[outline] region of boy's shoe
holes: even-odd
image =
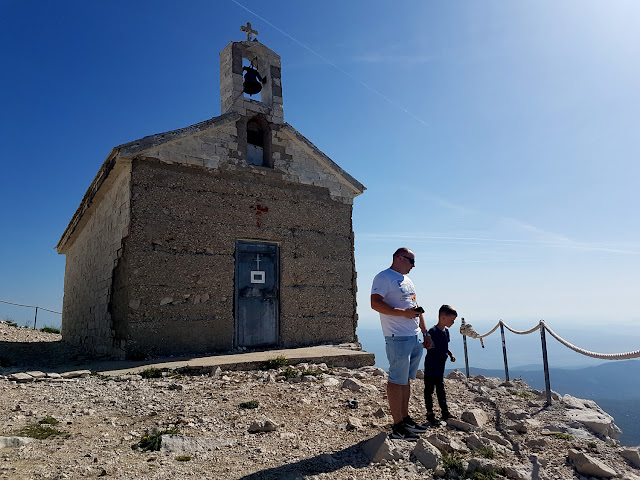
[[[429,424],[433,427],[436,427],[440,425],[439,421],[438,421],[433,413],[429,414],[428,414],[426,418],[428,423]]]
[[[403,422],[393,425],[391,434],[388,438],[395,439],[400,439],[414,442],[418,440],[419,436],[409,430]]]
[[[427,425],[419,424],[413,420],[410,416],[406,416],[402,421],[402,422],[408,430],[418,435],[427,431]]]
[[[457,419],[457,417],[448,412],[446,412],[442,414],[441,419],[442,420],[446,422],[449,419]]]

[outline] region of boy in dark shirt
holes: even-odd
[[[441,418],[445,421],[449,418],[454,418],[450,413],[447,406],[446,397],[444,386],[444,370],[448,355],[453,363],[455,361],[455,357],[448,348],[450,337],[448,328],[452,326],[457,316],[457,312],[450,305],[442,305],[439,310],[438,317],[438,323],[433,327],[428,332],[433,342],[433,347],[427,350],[424,366],[424,380],[425,384],[424,393],[425,404],[427,412],[427,420],[433,427],[439,424],[434,415],[432,394],[435,386],[437,397],[441,412]]]

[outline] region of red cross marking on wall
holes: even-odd
[[[259,228],[261,225],[260,219],[262,214],[268,212],[268,207],[258,204],[254,206],[249,207],[253,210],[255,210],[257,219],[256,223]]]

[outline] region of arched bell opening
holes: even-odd
[[[243,66],[242,70],[243,74],[243,93],[244,97],[261,102],[261,93],[263,85],[266,83],[266,77],[260,74],[256,59],[251,61],[246,58],[243,58]]]
[[[257,116],[250,119],[247,123],[246,131],[247,137],[247,161],[249,165],[254,165],[268,167],[272,167],[271,156],[271,138],[269,124],[264,118]]]

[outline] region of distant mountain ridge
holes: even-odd
[[[625,360],[623,361],[611,361],[599,365],[580,368],[558,368],[550,367],[549,372],[551,389],[563,394],[567,393],[582,398],[590,398],[594,396],[602,398],[613,398],[619,400],[640,399],[640,383],[635,380],[640,372],[640,360]],[[539,389],[545,389],[543,366],[529,366],[509,368],[509,378],[521,378],[534,388]],[[470,367],[470,374],[504,378],[505,374],[504,369],[489,369]],[[465,367],[463,365],[455,367],[464,372]],[[451,368],[446,371],[455,370]]]

